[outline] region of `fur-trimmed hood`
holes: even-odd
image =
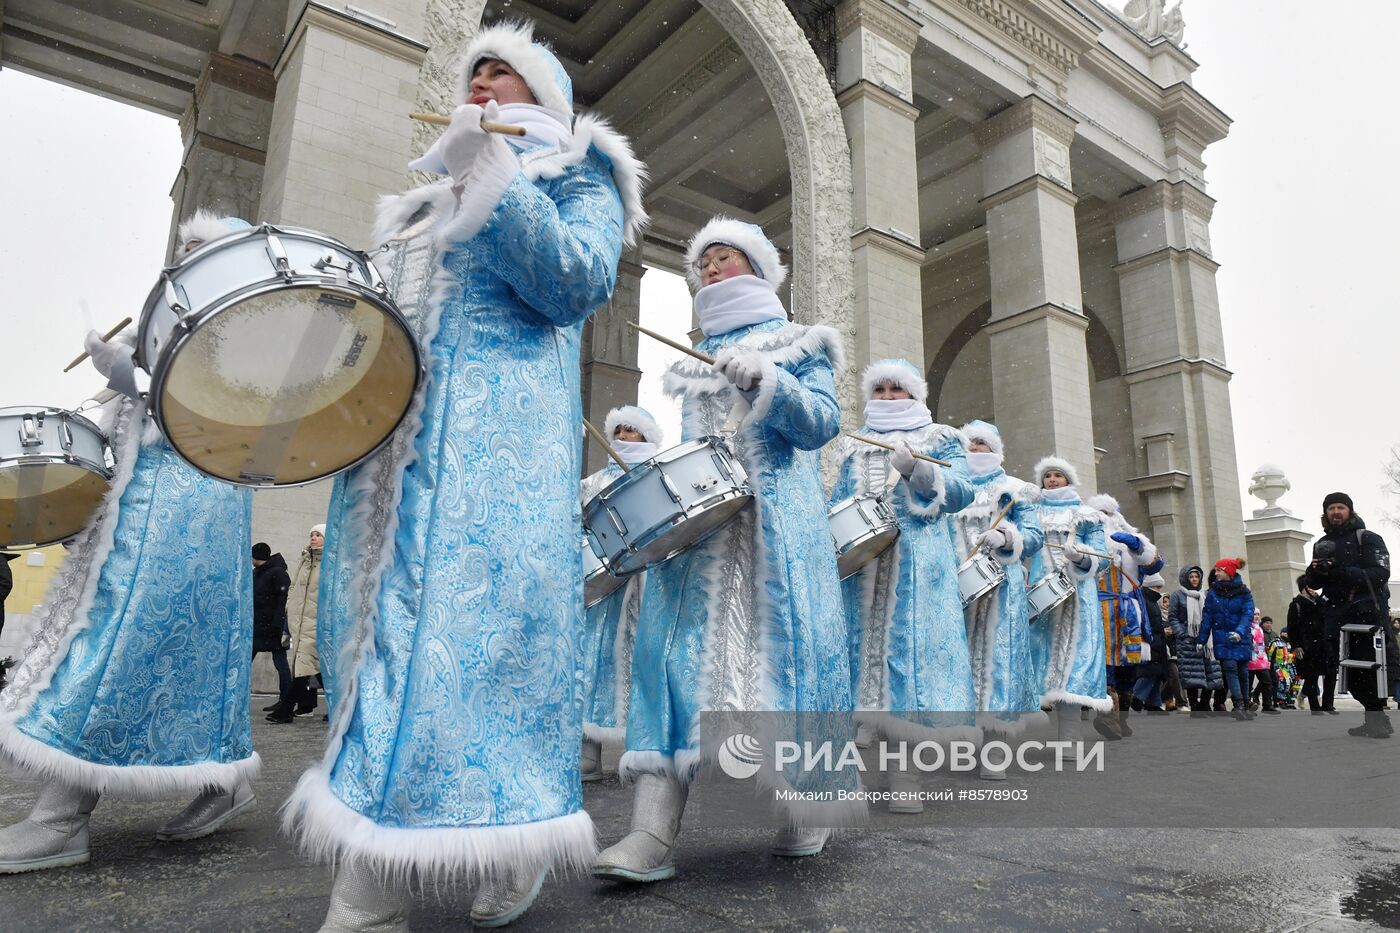
[[[724,216],[715,216],[689,240],[685,256],[687,280],[693,292],[701,288],[700,276],[696,270],[696,264],[706,249],[711,245],[722,244],[734,247],[745,254],[756,274],[778,290],[786,279],[787,270],[782,262],[777,249],[759,226]]]
[[[917,401],[927,404],[928,388],[926,380],[913,364],[906,360],[892,358],[875,361],[867,366],[862,375],[861,385],[863,398],[869,400],[878,386],[886,384],[893,384],[905,390]]]
[[[531,181],[558,177],[571,167],[582,162],[590,151],[596,152],[607,164],[622,201],[624,212],[624,240],[631,247],[649,219],[643,204],[643,193],[647,176],[646,166],[634,156],[629,140],[612,128],[606,119],[587,112],[576,117],[569,143],[561,148],[547,147],[520,153],[520,171]],[[378,247],[402,231],[406,225],[429,216],[437,218],[441,230],[442,218],[450,217],[457,207],[451,178],[446,179],[399,194],[381,197],[377,206],[371,246]]]
[[[1118,501],[1110,495],[1103,493],[1099,493],[1088,498],[1085,503],[1089,507],[1097,510],[1108,516],[1113,516],[1119,514],[1121,510]]]
[[[183,253],[189,241],[209,242],[251,227],[247,221],[232,215],[220,215],[210,211],[200,209],[179,225],[177,233],[177,253]]]
[[[458,105],[466,102],[472,75],[480,61],[491,59],[503,61],[514,69],[526,83],[539,105],[563,114],[573,114],[572,82],[559,60],[547,46],[534,40],[533,24],[527,21],[508,21],[494,24],[481,30],[468,46],[458,78],[454,103]]]
[[[961,430],[969,445],[975,441],[980,440],[987,444],[996,455],[1004,456],[1004,446],[998,429],[991,423],[981,420],[972,420],[963,426]]]
[[[643,435],[645,441],[660,447],[664,446],[664,433],[655,419],[649,412],[638,406],[618,406],[610,411],[605,419],[604,436],[611,441],[614,437],[614,432],[619,425],[629,425]]]
[[[1052,455],[1043,458],[1034,465],[1033,470],[1034,482],[1036,486],[1043,487],[1044,478],[1047,471],[1052,469],[1057,470],[1064,474],[1068,480],[1068,485],[1078,487],[1079,479],[1076,468],[1066,460],[1057,456]]]

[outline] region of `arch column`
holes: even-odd
[[[991,345],[991,370],[995,418],[1008,447],[1007,471],[1024,477],[1039,457],[1055,452],[1077,466],[1084,489],[1096,488],[1086,334],[1088,321],[1083,312],[1075,213],[1077,198],[1071,189],[1069,149],[1076,122],[1038,97],[1027,97],[977,128],[982,160],[990,270],[991,318],[987,327]]]

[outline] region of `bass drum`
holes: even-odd
[[[212,240],[164,270],[142,309],[135,362],[152,376],[148,401],[154,419],[175,451],[202,473],[240,486],[293,486],[333,476],[368,457],[388,439],[406,413],[422,376],[418,346],[369,257],[331,238],[311,231],[265,225]]]
[[[78,413],[55,408],[21,406],[0,409],[0,548],[38,547],[71,539],[85,527],[100,507],[113,475],[114,460],[110,444],[98,426]]]

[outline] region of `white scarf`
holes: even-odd
[[[572,116],[534,104],[512,103],[499,106],[497,118],[499,123],[523,126],[527,131],[524,137],[505,136],[506,141],[519,151],[545,146],[562,148],[572,136]]]
[[[694,297],[694,309],[701,328],[707,337],[715,337],[743,327],[771,320],[787,320],[787,314],[770,283],[754,275],[745,274],[719,281],[701,288]]]
[[[614,439],[610,443],[622,460],[630,466],[646,461],[655,456],[659,450],[657,444],[646,442],[631,442],[618,439]]]
[[[1203,599],[1204,595],[1201,590],[1192,590],[1188,588],[1182,590],[1186,600],[1186,617],[1188,633],[1193,639],[1198,636],[1203,617]]]
[[[870,399],[865,404],[865,425],[874,432],[911,431],[931,425],[933,421],[931,413],[925,404],[912,398],[890,400]]]
[[[1041,493],[1042,498],[1046,500],[1057,501],[1078,500],[1078,493],[1076,487],[1072,485],[1052,489],[1048,488],[1042,488]]]
[[[1002,455],[990,452],[968,452],[966,456],[969,472],[974,476],[986,476],[1001,468],[1003,460]]]

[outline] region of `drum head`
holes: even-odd
[[[81,531],[96,512],[110,482],[100,474],[80,466],[64,463],[31,463],[27,464],[10,464],[0,467],[0,547],[42,546],[69,539]]]
[[[622,554],[613,570],[620,574],[629,574],[649,567],[673,557],[706,539],[752,501],[750,493],[720,502],[697,513],[681,517],[667,529],[649,538],[636,552]]]
[[[417,374],[416,355],[409,335],[393,316],[352,289],[300,287],[276,289],[246,298],[202,321],[169,358],[159,389],[157,409],[164,434],[179,453],[205,473],[231,482],[258,485],[293,485],[329,476],[348,468],[378,447],[396,427],[411,402]]]
[[[878,557],[896,541],[899,535],[898,529],[886,529],[858,543],[837,557],[838,570],[840,579],[844,580],[856,573],[862,566]]]

